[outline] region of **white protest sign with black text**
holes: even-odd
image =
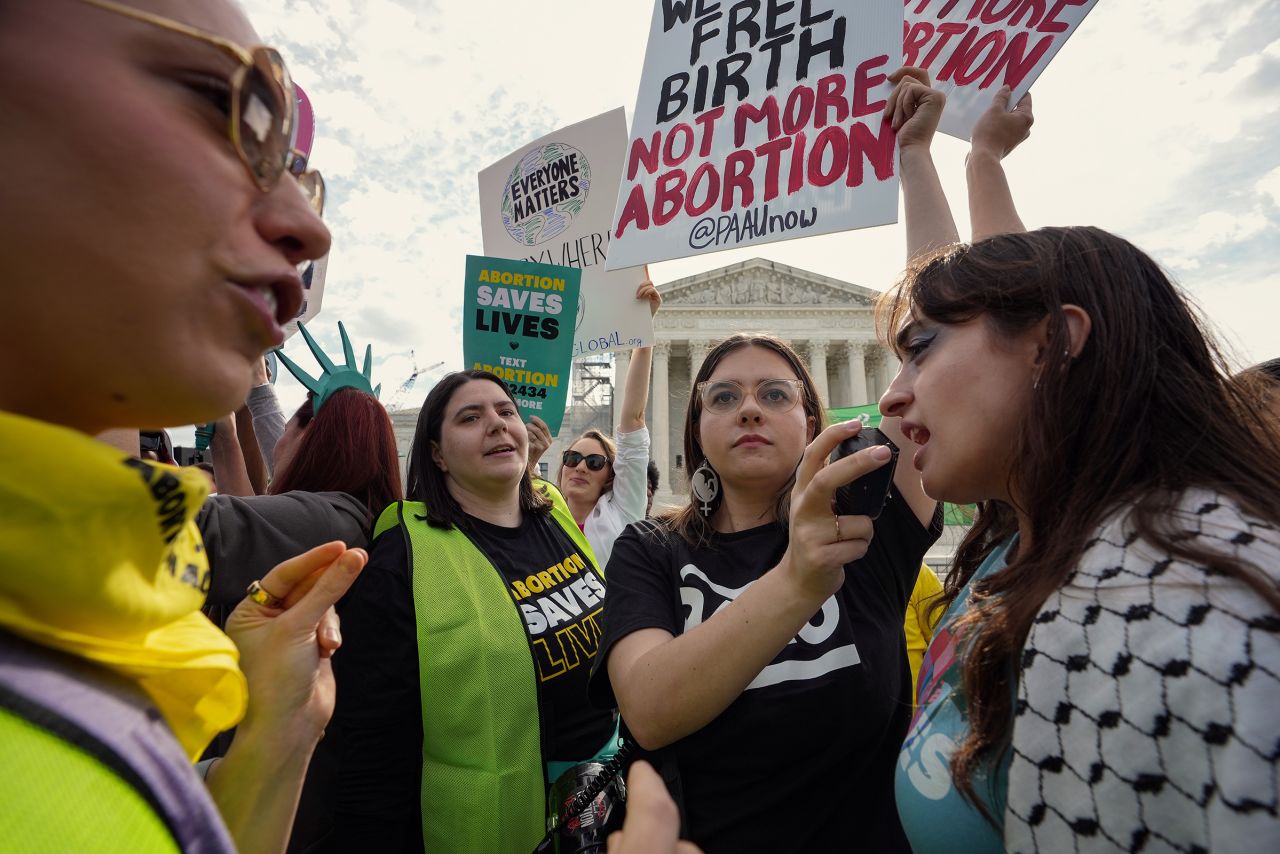
[[[903,62],[929,71],[934,86],[948,97],[939,130],[968,141],[981,114],[990,106],[994,95],[1005,83],[1012,88],[1010,108],[1016,105],[1095,4],[1097,0],[905,0]]]
[[[615,215],[608,268],[613,269],[718,250],[896,222],[898,190],[894,134],[881,115],[890,88],[885,77],[901,64],[902,10],[898,0],[737,0],[657,0]]]
[[[483,247],[487,256],[578,268],[582,273],[573,349],[574,357],[649,345],[654,341],[649,303],[635,300],[636,291],[645,278],[643,268],[606,272],[605,261],[611,249],[609,233],[626,142],[626,123],[622,107],[554,132],[525,146],[479,173]]]
[[[322,304],[329,254],[325,255],[302,266],[300,272],[300,276],[303,286],[303,302],[296,316],[284,326],[286,340],[291,337],[298,331],[298,322],[309,323],[319,314]]]

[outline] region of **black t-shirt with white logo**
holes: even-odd
[[[911,685],[903,631],[904,613],[924,554],[941,532],[941,513],[924,529],[907,503],[893,491],[865,557],[846,566],[846,582],[799,633],[715,721],[667,748],[678,766],[690,838],[708,853],[824,851],[910,852],[894,804],[893,771],[911,714]],[[613,705],[606,664],[613,643],[642,628],[661,628],[677,636],[711,618],[780,560],[788,543],[786,527],[773,523],[737,533],[715,535],[708,546],[696,548],[653,521],[632,524],[617,540],[607,570],[609,581],[604,640],[590,689],[596,703]]]
[[[599,647],[605,590],[603,581],[564,530],[551,518],[527,513],[520,527],[504,528],[471,516],[470,540],[486,555],[507,581],[509,593],[524,617],[533,653],[541,703],[552,726],[546,735],[547,761],[583,761],[597,754],[615,728],[610,714],[592,706],[586,696],[588,677]]]

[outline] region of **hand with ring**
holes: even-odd
[[[246,593],[247,598],[265,608],[273,610],[282,610],[285,604],[285,600],[270,593],[261,585],[260,581],[254,580],[248,587]]]
[[[861,428],[861,422],[855,420],[831,426],[822,432],[807,448],[798,467],[790,501],[788,548],[780,564],[802,588],[822,602],[838,590],[844,579],[844,566],[864,556],[873,534],[873,521],[867,516],[840,516],[833,513],[835,490],[884,465],[890,457],[888,449],[882,446],[867,448],[829,464],[829,455],[840,442],[856,434]]]
[[[369,559],[362,549],[348,549],[341,541],[325,544],[277,565],[260,580],[251,583],[246,597],[229,616],[226,629],[241,652],[241,666],[249,683],[250,709],[245,722],[292,728],[296,735],[318,739],[333,712],[335,694],[330,658],[342,643],[335,603],[344,595]]]

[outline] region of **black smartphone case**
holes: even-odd
[[[878,518],[884,508],[893,479],[899,455],[899,448],[878,429],[864,427],[857,435],[842,442],[831,455],[832,462],[866,448],[876,445],[886,445],[891,451],[891,459],[878,469],[838,489],[835,495],[836,513],[840,515],[864,515],[873,519]]]

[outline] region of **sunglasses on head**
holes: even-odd
[[[306,156],[293,147],[297,121],[296,95],[290,76],[278,51],[262,46],[247,49],[232,42],[172,20],[108,0],[80,0],[85,4],[202,41],[216,47],[240,63],[230,77],[228,137],[256,186],[263,192],[271,190],[285,173],[295,176],[316,215],[323,212],[325,185],[318,171],[307,169]]]
[[[587,466],[590,471],[599,471],[605,467],[608,463],[607,457],[602,454],[590,454],[584,455],[576,451],[565,451],[562,458],[563,466],[571,468],[576,467],[585,460]]]

